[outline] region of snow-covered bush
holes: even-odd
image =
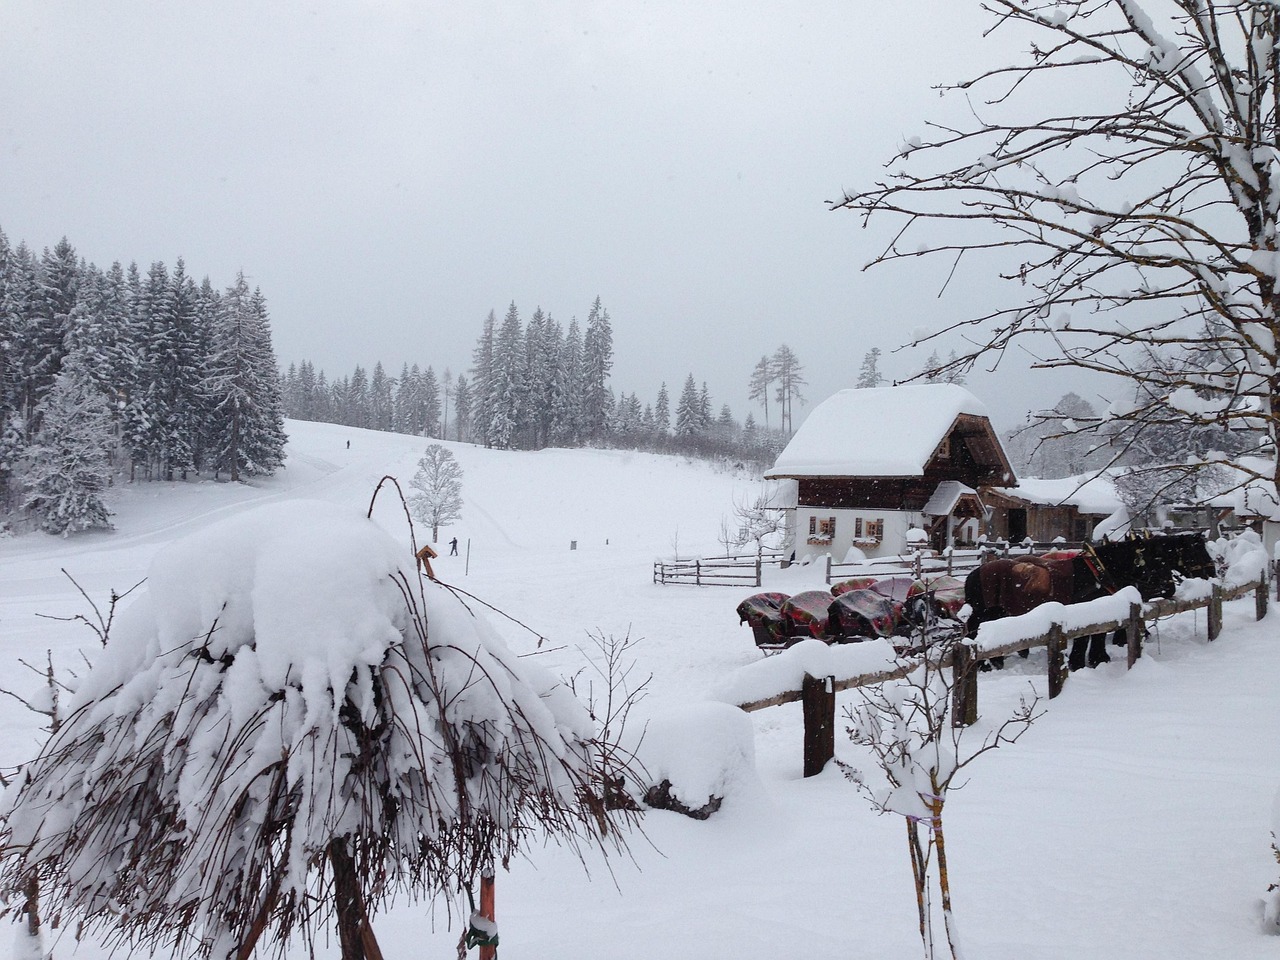
[[[750,791],[759,786],[755,768],[754,729],[749,715],[737,707],[725,703],[707,702],[687,706],[650,718],[638,752],[645,774],[646,802],[693,815],[701,819],[718,809],[725,798],[738,791]]]
[[[563,684],[518,658],[444,588],[415,574],[411,555],[371,521],[321,502],[295,502],[254,510],[170,546],[155,559],[144,591],[117,619],[106,647],[68,705],[67,719],[4,797],[0,885],[11,894],[36,875],[49,910],[105,928],[109,937],[151,947],[163,943],[203,957],[227,957],[269,929],[278,940],[295,933],[313,937],[318,925],[353,902],[367,932],[365,913],[399,889],[421,897],[466,887],[481,870],[506,862],[533,833],[569,841],[620,839],[610,820],[630,814],[605,810],[597,777],[599,746],[588,714]]]

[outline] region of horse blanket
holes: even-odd
[[[782,607],[789,595],[778,592],[765,592],[748,597],[738,605],[737,612],[741,622],[748,623],[752,628],[757,645],[765,646],[784,645],[789,635],[787,623],[782,614]]]
[[[828,624],[828,609],[832,602],[831,594],[827,591],[814,590],[802,592],[787,599],[782,605],[781,614],[789,626],[791,636],[802,636],[806,633],[817,638],[825,638]]]
[[[853,589],[839,595],[829,604],[827,633],[833,638],[844,639],[887,637],[892,636],[899,625],[902,607],[883,595],[870,589]]]

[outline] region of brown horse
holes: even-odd
[[[1196,577],[1213,575],[1213,565],[1201,536],[1192,534],[1166,537],[1136,538],[1115,543],[1088,544],[1080,554],[1066,559],[1045,559],[1031,556],[990,560],[971,573],[965,582],[965,598],[971,610],[966,635],[976,637],[980,623],[1004,617],[1021,615],[1046,602],[1079,603],[1113,593],[1125,586],[1137,586],[1144,599],[1171,595],[1175,585],[1175,573]],[[1077,638],[1072,645],[1068,666],[1074,670],[1086,665],[1093,667],[1110,659],[1106,652],[1105,635]]]

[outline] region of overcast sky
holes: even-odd
[[[615,337],[614,389],[652,400],[662,380],[676,393],[688,372],[707,381],[714,401],[746,415],[746,381],[756,360],[786,341],[805,363],[810,404],[853,382],[869,347],[891,350],[915,333],[982,308],[997,294],[989,276],[962,276],[937,300],[945,267],[860,269],[886,235],[863,232],[853,214],[829,212],[824,202],[871,181],[900,142],[945,110],[931,85],[959,78],[999,51],[979,37],[986,22],[967,0],[696,3],[687,2],[244,3],[6,0],[0,8],[0,228],[38,250],[66,235],[82,256],[97,263],[185,259],[190,272],[224,287],[241,269],[268,297],[281,363],[310,359],[332,375],[381,360],[393,375],[405,361],[465,371],[485,314],[516,302],[525,320],[539,306],[566,325],[599,295],[611,313]],[[1050,404],[1073,384],[1060,378],[1032,386],[1011,367],[1002,378],[974,377],[970,385],[1006,424],[1038,400]],[[920,353],[885,357],[889,376],[914,374],[926,357]]]

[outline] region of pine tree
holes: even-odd
[[[675,423],[675,437],[683,450],[691,450],[698,435],[702,411],[698,388],[691,372],[686,379],[677,405]]]
[[[613,360],[613,338],[609,314],[598,295],[592,306],[587,320],[583,344],[582,379],[582,400],[585,435],[590,441],[597,442],[606,436],[612,410],[611,395],[608,390],[607,383]]]
[[[411,434],[415,432],[416,413],[419,403],[420,373],[417,363],[411,369],[408,364],[404,363],[399,377],[397,378],[392,407],[392,431],[403,434]]]
[[[455,439],[459,441],[470,441],[472,434],[472,397],[469,383],[463,375],[459,374],[455,381],[454,398]]]
[[[208,388],[214,411],[211,435],[211,458],[214,471],[226,471],[233,482],[255,475],[270,475],[283,463],[286,438],[283,428],[282,398],[264,301],[258,291],[251,295],[242,273],[221,301],[213,335],[214,351]]]
[[[767,356],[762,356],[753,370],[749,383],[749,399],[761,402],[764,409],[766,428],[769,423],[768,403],[769,399],[770,387],[777,377],[772,360]]]
[[[553,416],[553,433],[555,442],[561,445],[572,446],[581,443],[584,437],[584,413],[582,391],[582,366],[583,360],[581,335],[577,321],[572,319],[565,338],[556,375],[556,405]]]
[[[670,432],[671,425],[669,395],[666,383],[662,381],[654,407],[654,431],[659,445],[665,444]]]
[[[521,325],[517,308],[513,301],[509,307],[495,340],[491,378],[489,382],[488,408],[490,416],[485,435],[486,445],[499,449],[513,448],[521,419],[524,398],[523,383],[524,352]]]
[[[803,369],[797,356],[786,344],[781,344],[772,358],[772,363],[778,385],[776,391],[775,398],[779,404],[780,422],[783,430],[788,433],[794,432],[793,409],[794,401],[804,399],[799,388],[807,383],[803,376]]]
[[[864,356],[856,384],[856,388],[876,388],[886,381],[879,370],[879,360],[882,352],[879,347],[873,347]]]
[[[489,445],[488,436],[489,425],[492,419],[492,381],[494,374],[497,325],[495,313],[491,310],[484,321],[481,334],[473,351],[470,386],[471,396],[471,406],[469,420],[471,435],[479,442]]]
[[[41,429],[23,457],[22,470],[27,491],[22,507],[32,511],[45,532],[66,536],[73,532],[94,528],[110,528],[109,512],[101,498],[110,481],[109,453],[113,443],[110,411],[106,401],[93,386],[84,365],[68,363],[55,379],[53,387],[42,402],[40,414]]]
[[[347,425],[362,428],[369,428],[372,422],[369,383],[368,375],[361,365],[357,365],[346,385],[344,421]]]
[[[369,392],[369,426],[373,429],[381,431],[389,431],[392,426],[394,381],[388,377],[382,364],[379,360],[375,365],[370,381]]]
[[[433,368],[428,366],[425,373],[420,376],[419,394],[421,434],[428,437],[443,436],[440,424],[441,409],[440,404],[440,389]]]

